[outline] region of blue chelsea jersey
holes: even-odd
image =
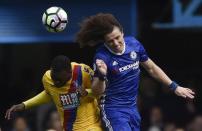
[[[134,37],[124,37],[125,45],[125,52],[122,53],[124,54],[118,55],[114,54],[103,45],[97,49],[96,54],[94,58],[94,68],[96,59],[102,59],[105,63],[107,66],[107,75],[108,83],[103,96],[100,103],[105,105],[105,107],[127,106],[132,106],[136,105],[136,100],[138,92],[139,78],[140,71],[139,66],[140,62],[143,62],[148,60],[148,56],[144,48],[141,43],[137,41]]]

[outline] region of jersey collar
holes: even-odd
[[[104,45],[112,54],[116,55],[120,55],[124,54],[125,50],[125,42],[122,44],[124,44],[123,47],[124,45],[123,50],[121,53],[117,53],[111,50],[106,44],[105,42]]]

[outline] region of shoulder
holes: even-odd
[[[42,79],[44,80],[42,81],[45,81],[49,79],[51,79],[50,70],[47,70],[44,74]]]
[[[93,72],[92,68],[89,66],[85,64],[82,63],[80,64],[82,68],[83,73],[84,72],[90,73],[88,72]]]
[[[135,37],[131,36],[127,36],[125,37],[124,38],[125,42],[128,47],[131,48],[132,48],[138,51],[139,49],[140,51],[143,46]]]
[[[85,64],[81,63],[74,63],[75,65],[80,66],[82,77],[84,80],[88,80],[90,77],[90,80],[92,80],[94,73],[94,72],[91,68],[91,67]]]
[[[83,63],[80,63],[72,62],[72,64],[75,68],[75,66],[80,66],[81,67],[81,71],[87,73],[92,73],[93,71],[90,66]]]
[[[82,68],[82,73],[85,79],[92,78],[89,80],[92,80],[94,73],[94,72],[91,67],[85,64],[81,64]],[[90,77],[89,78],[89,76],[90,76]]]
[[[97,48],[99,49],[97,49],[94,57],[94,61],[96,59],[101,59],[105,61],[106,63],[111,56],[110,53],[106,47],[105,48],[104,44],[101,46]]]
[[[73,71],[76,67],[80,67],[82,69],[85,64],[75,62],[71,62],[71,66]]]
[[[71,62],[71,64],[72,70],[75,66],[79,66],[79,63],[75,62]]]
[[[51,70],[47,70],[44,74],[42,80],[43,84],[48,84],[53,85],[53,82],[51,78],[50,71]]]
[[[128,37],[124,37],[125,42],[129,45],[136,45],[137,46],[142,44],[134,37],[132,36],[126,36]]]
[[[87,68],[91,69],[90,66],[87,65],[83,63],[71,62],[72,68],[75,68],[77,66],[81,67],[82,71],[84,68]]]

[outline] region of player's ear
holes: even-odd
[[[122,27],[118,28],[120,29],[122,36],[124,36],[124,32]]]
[[[124,32],[122,31],[121,30],[122,38],[124,36]]]

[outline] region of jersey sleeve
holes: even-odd
[[[145,49],[142,44],[138,41],[137,40],[138,47],[140,48],[138,48],[140,56],[140,62],[144,62],[148,60],[148,58],[149,58],[147,53]]]
[[[30,99],[24,102],[23,102],[25,106],[25,109],[27,109],[40,105],[47,103],[51,101],[51,97],[49,96],[50,95],[45,92],[47,91],[42,91],[42,92]]]
[[[47,77],[44,73],[44,75],[42,79],[43,85],[45,90],[40,93],[32,98],[31,98],[28,100],[24,102],[23,102],[25,106],[25,109],[31,108],[33,107],[47,103],[51,101],[51,97],[48,93],[48,91],[46,87],[48,86],[46,84],[48,83],[46,82],[47,80],[46,76]]]
[[[50,94],[48,88],[49,90],[50,84],[48,81],[49,80],[46,74],[47,73],[45,73],[42,79],[43,86],[46,93],[49,94]]]

